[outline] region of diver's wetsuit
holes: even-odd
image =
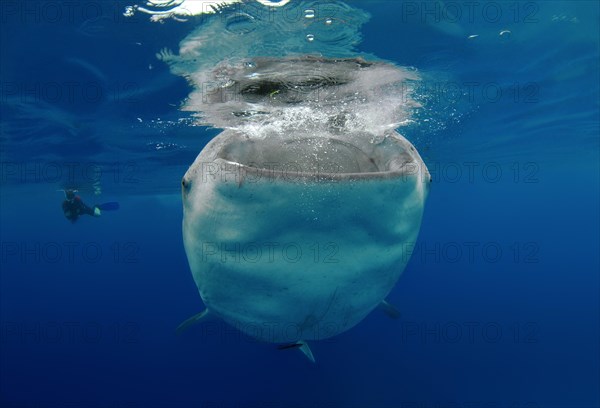
[[[95,210],[85,204],[79,196],[76,196],[71,199],[67,199],[63,201],[62,206],[65,217],[73,223],[80,217],[78,216],[85,214],[93,216],[95,215]]]

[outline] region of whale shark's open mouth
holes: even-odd
[[[397,134],[391,133],[377,141],[361,132],[344,136],[328,134],[318,136],[290,135],[283,137],[275,136],[262,139],[255,139],[238,132],[228,132],[229,136],[222,143],[215,147],[214,157],[243,168],[246,172],[276,175],[278,173],[295,174],[310,178],[314,176],[333,178],[362,178],[385,177],[416,172],[417,154],[413,147]]]

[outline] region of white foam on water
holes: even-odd
[[[250,137],[260,138],[300,129],[307,133],[330,132],[342,133],[353,132],[371,133],[377,138],[393,130],[411,123],[412,112],[420,106],[412,96],[421,75],[414,69],[401,67],[357,51],[355,47],[361,40],[361,27],[370,17],[366,12],[338,1],[324,3],[316,1],[289,2],[228,0],[221,2],[195,1],[160,1],[146,2],[148,7],[132,6],[127,10],[151,14],[154,20],[177,16],[206,14],[202,21],[180,44],[177,53],[164,48],[156,56],[170,66],[172,73],[185,77],[194,88],[183,105],[182,110],[193,112],[198,124],[245,131]]]

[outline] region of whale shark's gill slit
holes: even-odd
[[[336,287],[334,291],[329,300],[328,304],[321,317],[319,320],[322,321],[328,313],[332,307],[336,299],[338,291],[338,287]]]

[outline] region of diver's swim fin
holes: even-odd
[[[401,314],[396,308],[385,300],[382,300],[380,304],[379,305],[380,309],[384,311],[385,314],[389,317],[393,319],[397,319],[400,318]]]
[[[108,202],[96,206],[103,211],[112,211],[117,210],[121,207],[120,206],[118,202]]]
[[[208,309],[206,309],[201,312],[189,318],[182,323],[177,327],[176,332],[179,335],[186,331],[190,327],[196,324],[210,319],[210,313]]]

